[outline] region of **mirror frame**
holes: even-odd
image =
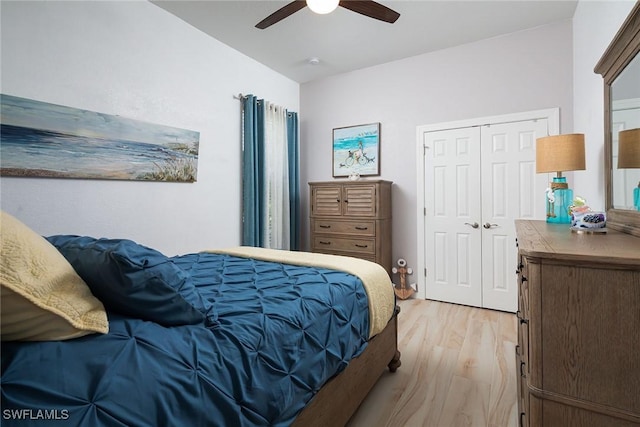
[[[600,60],[593,70],[604,78],[604,137],[605,203],[607,215],[607,227],[616,230],[635,235],[640,237],[640,212],[636,211],[613,208],[612,163],[611,85],[616,78],[640,51],[640,1],[637,1],[631,11]]]

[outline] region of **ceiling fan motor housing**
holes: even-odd
[[[340,6],[365,16],[385,22],[393,23],[400,17],[399,13],[383,5],[372,0],[295,0],[287,4],[256,24],[256,28],[261,29],[265,29],[274,24],[286,18],[307,6],[313,11],[320,14],[330,13],[338,6]]]

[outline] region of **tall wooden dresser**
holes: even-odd
[[[519,258],[518,345],[516,349],[516,369],[518,373],[518,392],[519,426],[556,426],[623,427],[640,425],[640,238],[610,230],[604,235],[571,233],[568,225],[548,224],[543,221],[515,221]]]
[[[354,181],[310,182],[310,243],[312,252],[352,256],[373,261],[381,265],[391,274],[391,192],[392,182],[381,180],[360,180]]]

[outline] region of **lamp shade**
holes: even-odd
[[[536,140],[536,173],[556,172],[578,170],[585,170],[585,143],[584,134],[566,134],[560,135],[543,137]]]
[[[640,168],[640,128],[625,130],[619,132],[618,147],[618,163],[617,167],[620,169],[627,168]]]

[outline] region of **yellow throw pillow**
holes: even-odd
[[[47,341],[71,339],[97,332],[108,333],[108,320],[104,307],[100,301],[94,297],[88,287],[65,258],[53,245],[15,218],[5,212],[1,212],[0,221],[0,278],[1,292],[0,299],[1,321],[0,325],[2,341],[18,340],[25,341]]]

